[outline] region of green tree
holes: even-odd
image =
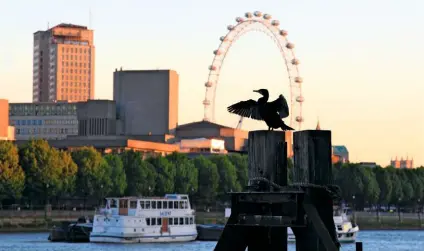
[[[226,155],[230,161],[235,167],[237,175],[237,180],[240,185],[240,190],[245,190],[245,189],[248,185],[248,159],[247,155],[233,154]]]
[[[393,186],[389,171],[379,166],[377,167],[376,167],[374,171],[375,173],[377,182],[380,189],[380,194],[378,202],[381,206],[383,204],[388,205],[391,199],[392,195]]]
[[[198,187],[198,192],[196,195],[196,200],[200,205],[207,206],[211,206],[213,202],[214,202],[216,198],[219,185],[219,181],[220,179],[217,167],[212,161],[208,159],[203,156],[200,156],[193,159],[194,164],[197,169],[199,174],[198,181],[199,182]]]
[[[36,198],[43,198],[47,200],[50,196],[55,196],[62,190],[62,171],[59,164],[60,163],[59,154],[57,150],[50,147],[46,140],[38,139],[36,140],[31,140],[19,150],[19,162],[26,175],[24,194],[29,197],[32,202]]]
[[[72,157],[70,153],[66,151],[60,151],[53,154],[58,154],[58,167],[61,171],[60,177],[62,181],[61,185],[60,186],[60,190],[58,191],[58,195],[62,195],[69,196],[74,194],[75,190],[76,175],[78,170],[78,168],[74,161],[73,161]]]
[[[198,191],[198,170],[195,166],[193,162],[188,158],[186,154],[183,154],[175,152],[166,156],[166,157],[176,171],[174,182],[174,188],[176,193],[185,194],[192,194]]]
[[[122,153],[121,157],[124,167],[125,172],[127,179],[127,188],[125,194],[131,196],[149,196],[155,193],[154,189],[156,185],[156,172],[154,166],[148,162],[143,160],[142,153],[130,150]]]
[[[92,147],[83,147],[83,148],[73,151],[71,155],[78,168],[76,180],[77,188],[77,194],[85,198],[92,197],[98,199],[110,193],[113,186],[112,177],[107,175],[111,173],[110,168],[106,161],[102,158],[101,154]]]
[[[212,162],[216,164],[219,174],[220,179],[219,180],[219,193],[220,191],[219,197],[223,198],[226,197],[226,193],[233,191],[240,191],[241,187],[237,179],[237,173],[235,167],[230,161],[228,157],[224,155],[214,155],[209,158]]]
[[[21,198],[25,183],[25,175],[19,163],[19,159],[18,150],[16,146],[12,142],[8,141],[0,141],[0,202],[4,199],[14,199],[16,200]]]
[[[156,176],[156,180],[155,193],[158,195],[163,195],[169,193],[173,193],[174,191],[174,181],[176,174],[176,170],[172,164],[165,158],[161,156],[157,156],[155,157],[151,157],[147,159],[147,163],[148,162],[154,166],[157,175]]]
[[[125,172],[121,158],[117,155],[113,154],[109,154],[104,156],[104,159],[109,167],[108,169],[109,173],[107,175],[112,178],[112,187],[110,193],[107,195],[112,196],[117,196],[115,197],[123,196],[127,187],[127,181]]]

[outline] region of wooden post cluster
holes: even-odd
[[[285,140],[285,133],[281,131],[251,131],[249,135],[248,155],[249,181],[249,191],[241,193],[232,193],[232,211],[224,230],[215,248],[216,251],[244,251],[247,247],[249,251],[259,251],[270,250],[287,251],[287,227],[291,227],[296,237],[296,251],[338,251],[337,239],[333,217],[333,205],[332,200],[325,189],[317,189],[316,186],[323,186],[332,184],[331,144],[331,131],[300,131],[294,133],[294,182],[301,185],[297,187],[287,186],[287,146]]]

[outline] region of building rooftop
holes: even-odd
[[[347,146],[341,145],[336,145],[334,146],[333,147],[333,154],[347,154],[348,152],[347,148],[345,147]]]
[[[88,29],[87,26],[75,25],[76,24],[66,23],[63,23],[59,24],[51,28],[51,29],[56,28],[75,28],[84,29]]]
[[[213,126],[221,128],[234,129],[234,128],[229,127],[215,123],[208,121],[203,120],[201,121],[193,122],[181,125],[178,126],[177,129],[183,129],[191,127],[208,127]]]

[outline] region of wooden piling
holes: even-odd
[[[304,131],[294,132],[294,164],[293,183],[298,184],[326,186],[333,183],[331,155],[331,131],[321,130],[308,130]],[[340,249],[334,243],[338,243],[335,228],[333,217],[333,200],[327,195],[325,190],[319,190],[311,189],[307,191],[308,198],[305,201],[304,207],[308,217],[308,226],[306,229],[302,228],[292,228],[296,236],[296,251],[303,251],[311,250],[320,251],[327,251],[327,247],[331,247],[331,251]]]
[[[259,131],[253,131],[249,132],[248,151],[248,172],[249,180],[255,180],[255,178],[264,178],[281,186],[287,186],[287,155],[285,139],[285,132],[281,131],[269,131],[261,130]],[[248,244],[248,250],[251,251],[276,250],[287,251],[287,228],[285,227],[274,228],[270,227],[257,227],[249,231]],[[262,184],[258,184],[259,188],[257,191],[271,191],[278,190],[263,183]]]
[[[363,251],[363,243],[361,242],[356,242],[356,251]]]

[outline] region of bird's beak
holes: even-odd
[[[259,90],[255,90],[252,92],[258,92],[259,94]]]

